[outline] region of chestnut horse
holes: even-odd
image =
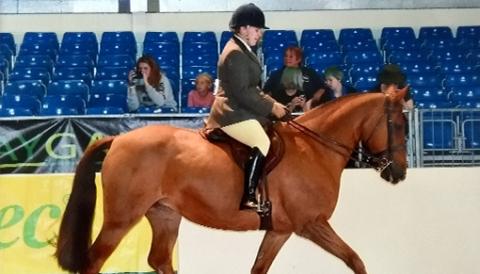
[[[243,189],[243,171],[234,161],[225,144],[214,144],[207,141],[196,131],[164,125],[151,125],[114,137],[107,137],[90,146],[85,152],[76,169],[72,191],[62,220],[57,242],[56,256],[61,267],[68,271],[86,274],[98,273],[106,260],[131,228],[146,216],[154,233],[148,259],[149,265],[158,273],[169,274],[174,273],[172,266],[172,250],[176,241],[182,216],[196,223],[213,228],[238,231],[255,230],[259,228],[260,218],[255,211],[239,210]],[[341,174],[355,146],[360,142],[373,154],[382,154],[381,176],[393,184],[405,178],[407,165],[403,114],[401,102],[406,90],[392,90],[386,93],[366,93],[342,97],[295,118],[294,123],[277,122],[275,128],[285,142],[285,154],[279,163],[268,175],[269,196],[272,204],[272,228],[266,231],[251,272],[257,274],[266,273],[280,249],[292,233],[309,239],[330,253],[344,261],[356,274],[367,274],[363,261],[334,231],[328,221],[335,209],[339,193]],[[103,227],[92,245],[92,224],[96,199],[95,172],[95,163],[108,147],[101,171],[103,187],[104,207]],[[302,131],[290,125],[301,125]]]

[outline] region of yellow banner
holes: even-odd
[[[45,274],[67,273],[59,268],[53,256],[55,248],[48,243],[57,234],[61,218],[70,192],[73,175],[56,175],[52,174],[44,175],[25,175],[0,175],[0,273],[30,274],[28,273]],[[151,242],[151,229],[145,217],[122,241],[113,254],[102,268],[102,272],[114,273],[119,272],[150,272],[153,270],[148,266],[147,257]],[[94,226],[94,236],[98,233],[101,226],[102,214],[102,195],[98,195]],[[97,193],[101,194],[100,176],[97,176]],[[177,259],[174,255],[174,268],[177,269]]]

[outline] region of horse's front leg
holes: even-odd
[[[296,234],[309,239],[320,246],[328,252],[334,255],[342,260],[353,270],[355,274],[367,274],[364,264],[360,258],[353,249],[346,244],[336,233],[330,225],[327,220],[320,217],[314,221],[306,223],[301,231]]]
[[[281,233],[273,231],[267,231],[263,239],[260,247],[254,264],[251,271],[251,274],[266,274],[271,265],[274,259],[283,245],[288,239],[292,233]]]

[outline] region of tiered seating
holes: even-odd
[[[220,51],[218,52],[222,52],[225,45],[228,41],[233,35],[233,32],[229,31],[224,31],[221,33],[220,40]]]
[[[178,36],[176,32],[150,32],[152,31],[146,33],[144,40],[143,50],[143,54],[153,56],[156,60],[160,68],[164,71],[174,87],[179,87],[178,86],[178,82],[180,78],[180,57],[180,44]],[[178,88],[176,90],[178,93]]]
[[[87,104],[87,114],[119,114],[128,112],[127,103],[126,97],[127,95],[128,84],[126,80],[95,80],[93,82],[90,94],[90,97]]]
[[[208,31],[206,32],[185,32],[182,41],[182,83],[186,81],[194,81],[198,74],[205,72],[210,74],[214,79],[217,73],[218,51],[218,45],[215,33]],[[185,98],[185,93],[189,93],[190,89],[187,90],[183,89],[180,95],[180,104],[182,109],[185,109],[186,105],[186,101],[181,98]]]
[[[263,37],[262,50],[264,62],[266,66],[266,71],[268,76],[272,71],[279,69],[283,66],[283,58],[286,49],[290,46],[298,46],[298,42],[296,34],[293,30],[265,30]]]
[[[331,66],[343,67],[343,61],[340,48],[338,44],[332,29],[307,29],[302,31],[300,42],[304,53],[305,64],[313,69],[318,73],[323,73],[324,69]]]
[[[16,46],[13,35],[12,33],[0,33],[0,60],[1,64],[0,67],[1,71],[4,75],[8,74],[8,71],[12,69],[15,55],[16,55]]]

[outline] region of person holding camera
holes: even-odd
[[[137,60],[137,61],[135,70],[130,71],[128,77],[129,84],[127,100],[127,104],[130,112],[137,111],[141,106],[150,107],[150,106],[157,107],[165,107],[176,108],[177,104],[174,98],[172,88],[169,80],[164,73],[160,72],[159,67],[154,59],[149,56],[143,56]]]

